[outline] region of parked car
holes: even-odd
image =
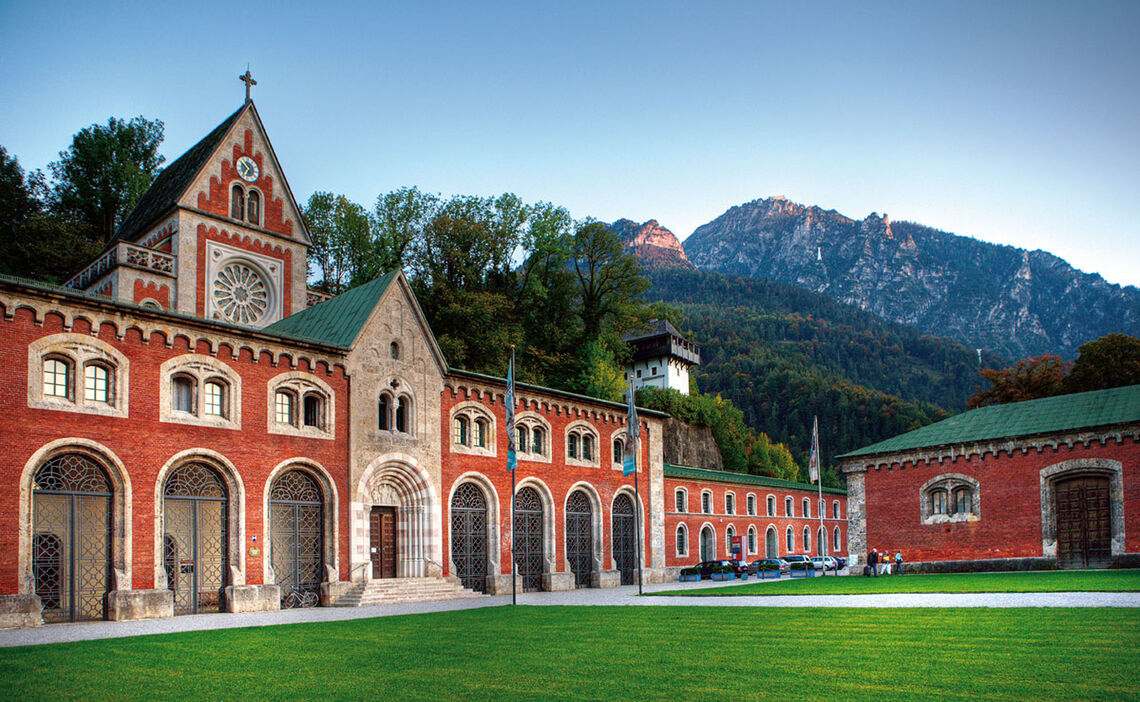
[[[714,568],[721,567],[727,567],[731,568],[735,575],[739,576],[743,572],[748,572],[749,566],[744,561],[722,560],[712,560],[699,563],[700,573],[702,579],[710,578]]]
[[[812,565],[814,570],[814,565],[811,558],[805,555],[788,555],[782,558],[794,568],[796,563],[804,563]]]
[[[830,556],[825,556],[821,557],[812,557],[811,560],[816,570],[825,570],[838,571],[839,567],[838,561],[834,558]]]
[[[838,563],[839,570],[846,567],[848,562],[845,557],[836,556],[835,558]]]
[[[753,572],[757,572],[762,568],[766,570],[778,570],[781,575],[785,575],[790,573],[790,566],[788,562],[780,558],[767,558],[754,561],[751,565],[754,569]]]

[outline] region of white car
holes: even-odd
[[[816,570],[825,570],[838,571],[838,562],[832,556],[818,557],[819,556],[810,558]]]

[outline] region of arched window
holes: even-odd
[[[730,515],[735,514],[735,495],[730,492],[726,492],[725,497],[725,513]]]
[[[675,511],[684,513],[687,512],[687,491],[678,488],[675,492]]]
[[[793,528],[790,525],[786,530],[786,553],[790,554],[794,553],[795,549],[795,544]]]
[[[821,526],[818,530],[817,535],[817,549],[819,549],[819,555],[824,555],[828,544],[825,529]]]
[[[757,543],[755,527],[750,526],[747,535],[747,552],[754,555],[757,551]]]
[[[390,344],[390,357],[394,360],[398,360],[400,355],[400,347],[398,342],[392,341]]]
[[[770,495],[766,499],[767,516],[775,516],[775,497]]]
[[[806,518],[810,517],[810,502],[809,498],[804,497],[802,501],[802,516]]]
[[[474,446],[478,448],[487,448],[487,443],[488,423],[486,419],[481,418],[477,418],[474,423]]]
[[[245,212],[245,191],[240,185],[234,184],[231,190],[231,216],[233,219],[242,220]]]
[[[325,424],[324,413],[324,399],[319,393],[306,393],[303,399],[303,418],[304,426],[323,429]]]
[[[291,391],[283,390],[278,390],[275,395],[275,419],[276,423],[286,425],[295,425],[295,419],[296,413],[295,408],[296,400],[295,396]]]
[[[677,556],[688,556],[687,526],[683,524],[679,524],[676,531],[676,552]]]
[[[733,552],[734,544],[735,530],[733,526],[729,525],[726,529],[726,554],[730,556],[734,555]]]
[[[106,366],[100,363],[88,363],[84,369],[85,380],[84,385],[84,399],[91,402],[112,403],[112,371]]]
[[[412,433],[410,428],[411,400],[406,396],[402,396],[398,398],[395,416],[395,431],[401,433]]]
[[[703,491],[701,496],[702,500],[702,512],[706,514],[712,514],[712,493],[709,491]]]
[[[227,415],[225,386],[221,381],[215,380],[209,380],[204,385],[204,413],[209,416],[224,417]]]
[[[532,430],[532,451],[534,454],[545,455],[545,433],[543,428],[535,426]]]
[[[601,457],[597,455],[598,444],[596,436],[588,424],[580,422],[570,426],[566,432],[566,444],[567,458],[583,463],[592,464]]]
[[[943,489],[937,489],[931,492],[932,511],[934,515],[943,515],[947,514],[947,492]]]
[[[753,494],[749,494],[746,499],[746,504],[747,514],[750,516],[756,516],[756,496]]]
[[[785,497],[785,515],[789,517],[794,516],[793,511],[793,501],[791,497]]]
[[[583,435],[581,439],[581,447],[582,459],[586,461],[593,460],[593,437],[589,435]]]
[[[469,428],[468,419],[464,416],[458,416],[454,419],[453,434],[453,444],[465,446],[468,445],[469,437]]]
[[[840,528],[837,525],[833,530],[833,553],[840,553],[842,552],[840,540],[841,536]]]
[[[391,419],[392,405],[390,396],[386,393],[382,393],[378,399],[378,429],[382,431],[389,431],[391,427]]]
[[[833,519],[840,519],[840,508],[839,501],[833,501],[832,505]]]
[[[251,189],[248,194],[247,201],[247,221],[252,224],[257,225],[260,223],[260,196],[258,192]]]
[[[530,433],[527,426],[518,426],[516,429],[516,451],[520,453],[529,453],[529,444],[528,440]]]
[[[959,487],[954,489],[952,496],[952,514],[967,514],[972,513],[972,495],[970,489],[966,487]]]
[[[569,434],[567,442],[567,452],[568,458],[575,459],[578,457],[578,434]]]
[[[614,463],[622,463],[624,458],[624,446],[623,441],[619,438],[615,438],[612,445],[613,451],[613,455],[612,459]]]
[[[804,553],[811,553],[811,535],[810,528],[805,526],[803,529],[803,543]]]
[[[57,357],[48,357],[43,362],[43,396],[68,399],[72,398],[71,365],[67,360]]]
[[[196,382],[192,377],[184,375],[177,375],[172,378],[172,408],[176,411],[192,414],[196,414],[196,405],[195,396]]]

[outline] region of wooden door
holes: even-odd
[[[1079,477],[1056,483],[1056,498],[1055,511],[1057,522],[1058,562],[1062,568],[1092,568],[1107,567],[1111,560],[1111,533],[1109,483],[1107,477]]]
[[[396,578],[396,542],[395,507],[374,506],[370,515],[370,553],[374,578]]]

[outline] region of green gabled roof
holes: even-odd
[[[325,301],[289,316],[265,327],[264,331],[318,342],[346,348],[350,348],[378,302],[398,274],[398,269],[386,274]]]
[[[664,477],[672,478],[708,481],[761,486],[774,488],[816,491],[820,489],[817,485],[803,483],[764,476],[719,470],[702,469],[665,463],[664,468]],[[847,495],[847,490],[843,488],[834,488],[823,486],[822,492],[830,494]]]
[[[1059,396],[1003,405],[988,406],[968,411],[945,420],[839,456],[843,458],[909,451],[918,449],[1062,432],[1136,422],[1140,422],[1140,385]]]
[[[174,207],[245,108],[244,104],[201,140],[161,172],[123,222],[112,239],[111,244],[118,240],[131,241],[144,232],[153,221]]]

